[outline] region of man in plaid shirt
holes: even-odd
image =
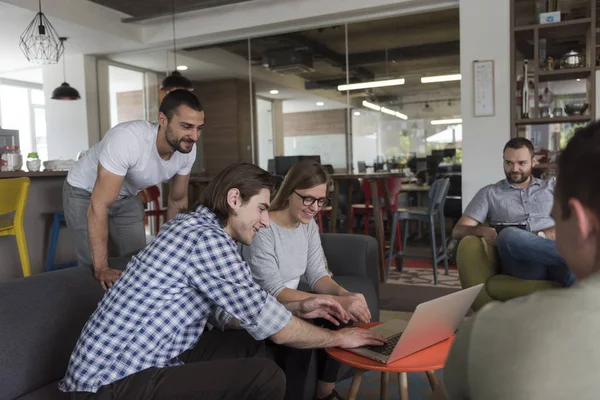
[[[285,377],[277,365],[265,357],[263,339],[297,348],[350,347],[382,344],[386,339],[370,330],[350,328],[333,331],[314,326],[298,318],[326,318],[335,322],[348,320],[348,316],[334,300],[314,298],[282,305],[253,281],[249,267],[240,257],[236,243],[250,244],[258,230],[269,225],[268,209],[272,182],[270,173],[250,164],[233,164],[216,176],[207,187],[194,211],[178,215],[165,225],[154,241],[133,258],[114,286],[108,291],[85,326],[72,354],[66,375],[58,386],[63,391],[72,393],[72,399],[262,399],[284,399]],[[212,324],[222,329],[235,327],[244,329],[230,331],[204,330],[210,317]]]

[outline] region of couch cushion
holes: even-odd
[[[486,283],[486,289],[490,296],[495,299],[501,301],[506,301],[515,298],[531,294],[537,291],[563,287],[558,282],[550,281],[530,280],[526,280],[506,275],[493,275]]]
[[[75,267],[0,283],[0,352],[1,356],[0,369],[0,384],[2,399],[13,399],[35,391],[63,377],[72,351],[82,328],[102,297],[104,292],[94,279],[89,268]]]
[[[17,400],[70,400],[70,394],[59,391],[58,386],[58,381],[55,381],[33,392],[18,398]]]

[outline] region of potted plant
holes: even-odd
[[[28,171],[32,172],[36,172],[40,171],[41,165],[41,161],[37,152],[31,152],[27,154],[27,159],[26,164]]]

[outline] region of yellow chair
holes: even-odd
[[[30,179],[26,177],[21,178],[7,179],[0,179],[0,215],[10,214],[14,212],[13,218],[0,218],[0,236],[14,235],[16,237],[20,259],[24,276],[30,276],[31,274],[26,240],[24,228],[24,217],[28,194],[30,186]]]

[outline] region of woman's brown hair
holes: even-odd
[[[319,162],[312,160],[304,160],[294,164],[285,177],[270,206],[269,211],[278,211],[287,208],[289,204],[289,198],[295,190],[299,190],[308,189],[320,185],[325,184],[329,185],[330,177],[328,173]]]

